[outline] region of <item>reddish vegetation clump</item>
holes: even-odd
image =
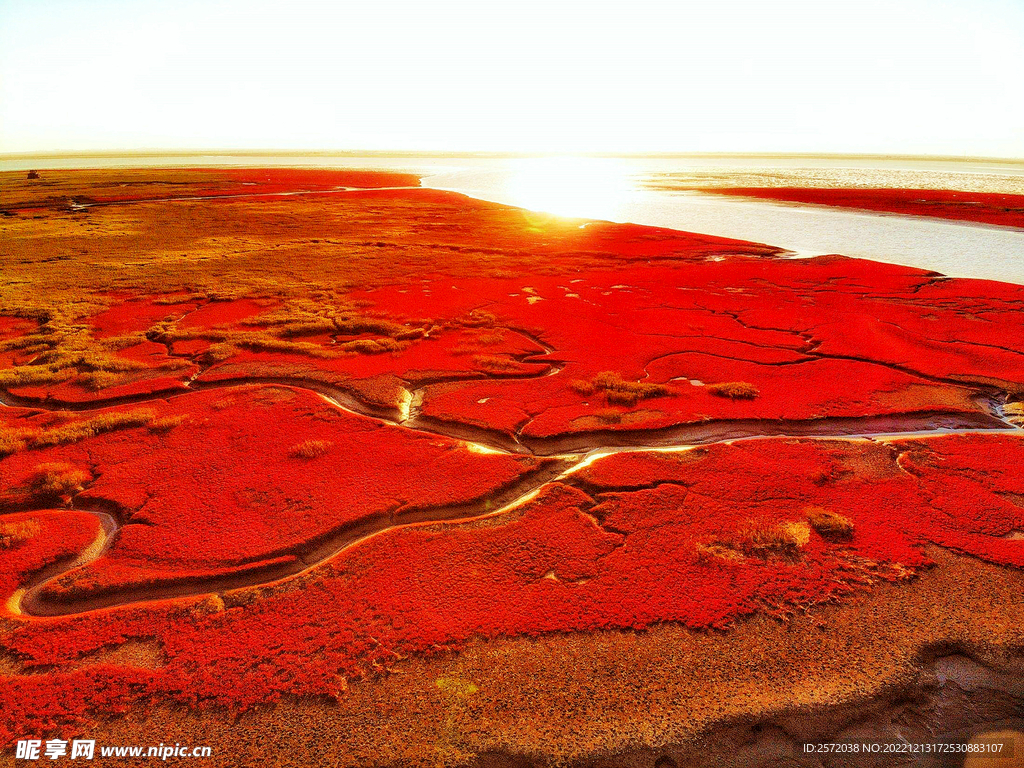
[[[926,189],[776,187],[716,187],[701,190],[709,193],[850,208],[908,215],[934,217],[1012,227],[1024,228],[1024,195]]]

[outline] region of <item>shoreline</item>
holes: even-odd
[[[581,192],[597,204],[581,206],[573,215],[581,218],[644,225],[770,244],[801,256],[843,253],[848,256],[927,269],[944,275],[1024,284],[1024,264],[1014,255],[1024,253],[1024,229],[992,226],[958,218],[936,218],[711,194],[682,194],[660,187],[680,171],[680,161],[647,156],[634,161],[627,158],[592,158],[599,188]],[[555,200],[574,195],[575,181],[550,179],[546,173],[534,176],[546,164],[545,158],[416,155],[392,156],[308,156],[231,155],[199,157],[190,154],[145,156],[162,162],[140,163],[145,157],[120,156],[124,162],[84,162],[70,172],[219,170],[228,172],[259,167],[315,171],[359,169],[416,174],[424,188],[461,193],[476,200],[556,214],[560,211],[525,194],[554,184]],[[912,170],[903,169],[900,163],[879,159],[876,168],[863,171],[888,183],[905,179],[892,189],[921,185],[922,173],[935,187],[1014,192],[1024,191],[1024,163],[982,168],[963,162],[936,167],[928,160],[914,161]],[[715,166],[710,158],[689,168],[687,186],[700,188],[703,177],[735,179],[731,185],[751,185],[759,170],[740,164],[750,159],[734,155],[735,166]],[[823,157],[805,167],[780,161],[779,172],[794,178],[837,175],[843,190],[859,175],[835,158]],[[14,171],[0,158],[0,177],[14,178],[33,163],[19,161],[20,171]],[[35,170],[60,172],[60,161],[35,165]],[[606,205],[600,202],[606,192],[617,203]],[[945,177],[960,179],[955,185],[941,185]],[[587,159],[578,157],[585,171]]]

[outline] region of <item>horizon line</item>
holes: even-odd
[[[671,152],[626,152],[604,151],[597,152],[460,150],[341,150],[321,149],[311,150],[289,149],[178,149],[85,150],[57,150],[10,152],[0,152],[0,159],[38,159],[128,157],[193,157],[216,156],[240,157],[284,156],[307,157],[389,157],[404,158],[427,157],[481,158],[558,157],[562,156],[624,158],[825,158],[923,160],[965,162],[989,162],[1005,164],[1024,164],[1024,157],[1009,157],[974,155],[847,152],[783,152],[761,151]]]

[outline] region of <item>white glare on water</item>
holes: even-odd
[[[504,182],[508,201],[520,207],[565,216],[611,219],[618,219],[635,189],[628,167],[623,161],[612,158],[556,157],[537,157],[511,161]]]

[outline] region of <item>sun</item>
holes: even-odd
[[[636,191],[635,182],[626,164],[614,158],[594,158],[562,156],[518,159],[511,162],[506,183],[506,200],[519,207],[564,216],[617,220],[621,219],[625,205]]]

